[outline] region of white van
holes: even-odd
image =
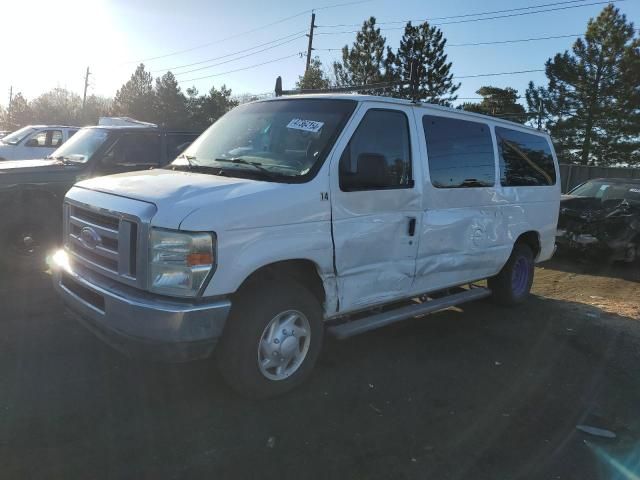
[[[52,153],[78,131],[79,127],[56,125],[29,125],[5,136],[0,139],[0,161],[5,160],[20,160],[41,159],[46,157]]]
[[[221,371],[233,388],[258,398],[282,393],[304,380],[318,357],[325,327],[342,338],[461,303],[492,295],[500,303],[514,305],[526,299],[533,280],[534,264],[553,255],[560,196],[558,165],[549,136],[515,123],[453,109],[381,97],[354,95],[302,95],[241,105],[216,122],[168,168],[103,177],[81,182],[68,192],[65,202],[65,247],[55,254],[54,286],[77,318],[110,344],[126,352],[173,360],[204,358],[215,350]],[[473,284],[489,278],[488,289]]]

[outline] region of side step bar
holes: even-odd
[[[410,305],[386,312],[380,313],[334,326],[329,328],[329,332],[336,336],[339,339],[344,339],[372,330],[379,328],[410,318],[434,312],[464,303],[484,298],[491,295],[491,291],[487,288],[475,287],[461,292],[430,300],[420,304]]]

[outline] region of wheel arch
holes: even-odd
[[[240,295],[249,288],[254,288],[262,282],[271,282],[280,279],[292,279],[304,285],[315,296],[326,311],[329,291],[318,265],[313,260],[302,258],[276,261],[262,266],[254,270],[251,274],[247,276],[233,295],[235,296]]]
[[[541,251],[541,243],[540,236],[539,232],[534,230],[530,230],[520,234],[514,243],[514,245],[518,244],[522,244],[526,245],[530,247],[532,251],[534,256],[534,260],[537,259]]]

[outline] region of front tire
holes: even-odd
[[[530,292],[534,277],[534,264],[533,253],[530,247],[524,244],[519,243],[515,244],[511,255],[499,274],[493,277],[488,280],[488,285],[492,293],[493,300],[497,303],[508,306],[513,306],[521,303],[526,300]]]
[[[243,395],[254,398],[267,398],[282,394],[296,387],[309,375],[317,360],[323,341],[323,319],[321,305],[311,292],[298,283],[277,281],[271,284],[259,283],[240,293],[234,301],[234,306],[217,350],[218,365],[222,375],[230,386]]]

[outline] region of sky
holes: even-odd
[[[201,92],[224,84],[236,94],[272,92],[277,75],[282,75],[285,88],[292,88],[304,69],[311,9],[316,9],[315,52],[328,70],[332,62],[340,58],[339,48],[354,41],[355,32],[366,18],[374,15],[378,22],[433,19],[431,23],[439,25],[448,41],[447,53],[455,76],[464,77],[481,74],[543,69],[548,58],[571,47],[575,37],[486,45],[459,45],[464,44],[583,34],[589,18],[596,16],[605,5],[597,0],[577,0],[570,4],[554,5],[562,0],[455,0],[446,2],[427,0],[295,0],[77,0],[0,0],[3,38],[13,40],[5,44],[0,62],[0,105],[7,106],[10,87],[31,99],[52,88],[63,87],[82,95],[86,67],[90,69],[88,94],[112,96],[128,78],[141,60],[156,78],[171,68],[183,89],[194,85]],[[523,95],[529,80],[543,84],[545,79],[543,71],[518,74],[457,79],[463,84],[458,92],[460,100],[477,97],[476,90],[484,85],[515,88]],[[389,46],[396,49],[402,34],[403,23],[380,24]],[[613,2],[640,28],[640,0]],[[578,6],[573,8],[471,22],[467,20]],[[470,14],[519,8],[523,10],[477,16]],[[549,5],[528,10],[523,7]]]

